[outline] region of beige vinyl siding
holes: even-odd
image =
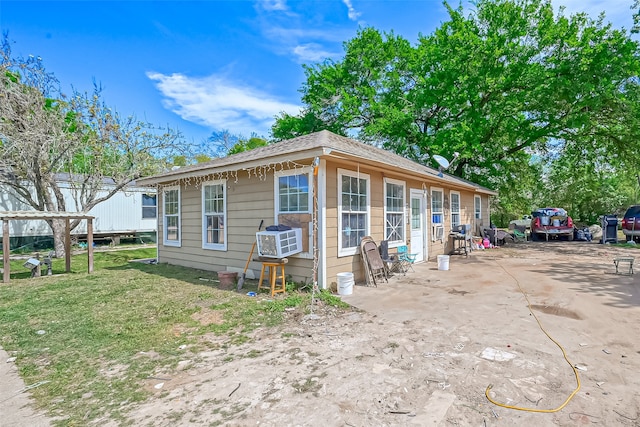
[[[327,189],[326,212],[327,216],[326,233],[327,285],[336,282],[337,274],[341,272],[353,272],[356,283],[361,283],[365,281],[363,260],[358,249],[356,255],[338,256],[338,205],[340,196],[338,192],[339,185],[337,168],[358,172],[358,164],[331,163],[327,162]],[[395,176],[386,175],[377,170],[360,166],[360,173],[368,175],[370,180],[369,209],[370,214],[369,221],[369,234],[377,244],[384,238],[384,177],[405,180],[401,175]],[[409,183],[405,187],[408,200],[408,193]]]
[[[385,178],[403,181],[405,188],[405,201],[410,202],[410,189],[427,189],[429,193],[425,209],[426,243],[428,256],[431,261],[439,254],[448,252],[448,237],[450,222],[450,193],[452,189],[460,192],[460,223],[475,223],[474,234],[489,222],[489,194],[496,194],[490,190],[447,175],[438,178],[436,169],[422,166],[396,155],[326,131],[322,131],[224,158],[216,159],[208,164],[191,166],[147,179],[149,183],[166,183],[181,182],[181,247],[167,247],[162,245],[160,238],[163,234],[162,212],[158,212],[159,219],[159,260],[212,271],[227,269],[242,271],[261,218],[266,226],[273,224],[275,220],[274,169],[308,169],[318,155],[321,170],[318,176],[322,180],[324,200],[319,201],[324,210],[318,220],[322,220],[321,241],[325,246],[320,248],[321,266],[324,281],[318,284],[322,287],[330,286],[339,272],[354,272],[357,281],[363,281],[363,263],[358,249],[355,254],[339,256],[339,210],[340,197],[337,169],[341,168],[355,173],[359,171],[369,177],[368,226],[366,232],[378,243],[384,238],[385,220]],[[202,248],[202,204],[200,180],[207,174],[217,177],[226,176],[230,178],[226,184],[227,246],[218,250]],[[432,241],[432,227],[431,190],[434,186],[440,189],[448,200],[443,209],[445,236],[443,241]],[[299,255],[290,257],[285,271],[296,281],[311,281],[313,261]],[[481,225],[474,220],[473,195],[477,190],[481,194],[482,212]],[[410,245],[410,225],[408,220],[405,224],[405,242]],[[250,268],[255,274],[259,274],[260,262],[251,262]],[[163,209],[162,195],[159,191],[157,207]],[[282,217],[283,222],[294,220]]]
[[[475,201],[474,199],[475,193],[460,191],[460,204],[461,224],[471,224],[471,233],[477,234],[475,226],[476,221],[475,218],[475,207],[474,205]]]
[[[227,250],[202,249],[202,185],[180,185],[182,247],[163,246],[160,240],[158,248],[159,261],[213,272],[224,270],[242,271],[255,238],[255,233],[262,218],[265,227],[275,223],[274,173],[270,172],[263,179],[253,176],[249,179],[245,173],[238,173],[238,179],[226,180],[227,234]],[[339,201],[338,168],[358,172],[358,164],[337,159],[327,159],[326,165],[325,210],[324,237],[326,245],[323,256],[326,263],[324,283],[318,283],[322,287],[330,287],[340,272],[352,272],[357,283],[365,282],[363,261],[358,250],[355,255],[338,256],[338,205]],[[450,201],[450,190],[446,182],[409,179],[400,170],[397,174],[360,164],[360,172],[369,176],[369,234],[378,244],[384,237],[384,210],[385,204],[384,193],[385,177],[404,182],[406,203],[410,201],[410,189],[439,187]],[[429,193],[426,205],[427,248],[429,261],[435,260],[436,255],[450,252],[448,237],[450,221],[445,220],[445,238],[443,242],[431,240],[431,198]],[[285,270],[287,276],[298,282],[310,283],[313,279],[313,260],[295,256],[291,256]],[[456,188],[460,193],[460,205],[461,223],[474,223],[474,192]],[[489,224],[488,195],[482,195],[482,224]],[[162,211],[163,207],[162,192],[158,191],[159,222],[158,227],[159,236],[163,236]],[[249,268],[255,277],[259,276],[262,263],[251,261]],[[411,237],[410,225],[405,220],[405,241]],[[450,218],[450,204],[445,204],[443,214],[445,219]]]
[[[271,173],[264,179],[239,177],[237,182],[228,179],[226,183],[228,242],[227,251],[206,249],[202,249],[202,215],[201,186],[181,186],[181,217],[182,247],[178,248],[159,245],[158,254],[159,262],[169,262],[173,264],[210,271],[218,271],[231,269],[243,269],[253,243],[261,219],[265,220],[262,228],[274,224],[274,199],[273,174]],[[295,281],[311,282],[313,260],[299,259],[294,256],[288,258],[288,263],[285,268],[285,273]],[[249,267],[257,278],[260,274],[261,262],[251,261]],[[258,257],[256,251],[252,258]],[[159,229],[164,226],[160,222]]]

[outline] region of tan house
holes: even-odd
[[[438,170],[415,163],[391,152],[325,131],[321,131],[201,164],[185,167],[138,181],[139,185],[156,185],[158,189],[158,261],[212,271],[226,270],[239,272],[243,270],[261,220],[266,225],[280,224],[302,229],[302,252],[288,257],[286,273],[293,281],[309,283],[316,281],[321,288],[328,288],[340,272],[353,272],[356,282],[364,281],[364,267],[358,251],[362,236],[370,236],[377,242],[388,239],[390,248],[408,244],[411,253],[418,254],[416,262],[425,262],[452,250],[448,235],[452,227],[461,224],[471,224],[473,232],[489,224],[489,197],[498,193],[468,181],[448,175],[439,176]],[[247,278],[258,277],[261,266],[259,262],[251,261]]]

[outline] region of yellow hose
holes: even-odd
[[[492,383],[488,385],[485,391],[485,395],[490,402],[496,405],[504,408],[530,412],[547,413],[551,413],[556,412],[564,408],[580,389],[581,383],[577,369],[568,358],[565,349],[553,338],[549,334],[544,328],[536,315],[531,308],[531,303],[526,293],[522,288],[518,279],[508,271],[500,264],[496,261],[497,264],[510,276],[514,279],[520,291],[524,296],[527,302],[530,313],[534,317],[540,328],[549,339],[560,348],[561,351],[566,362],[571,366],[576,380],[577,386],[562,404],[556,408],[552,409],[548,409],[528,408],[509,405],[498,402],[490,397],[489,393],[493,386]]]

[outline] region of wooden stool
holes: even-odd
[[[261,259],[262,263],[262,267],[260,277],[258,284],[258,291],[261,289],[270,289],[272,298],[277,293],[286,292],[285,265],[288,259],[284,259],[272,259],[268,261]],[[269,286],[263,286],[263,280],[265,277],[265,270],[268,269]],[[279,278],[281,282],[279,287],[277,285],[277,281]],[[278,275],[278,267],[280,267],[280,275]]]

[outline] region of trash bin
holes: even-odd
[[[618,220],[616,215],[603,215],[601,218],[602,233],[602,237],[601,244],[610,243],[617,243],[617,236]]]

